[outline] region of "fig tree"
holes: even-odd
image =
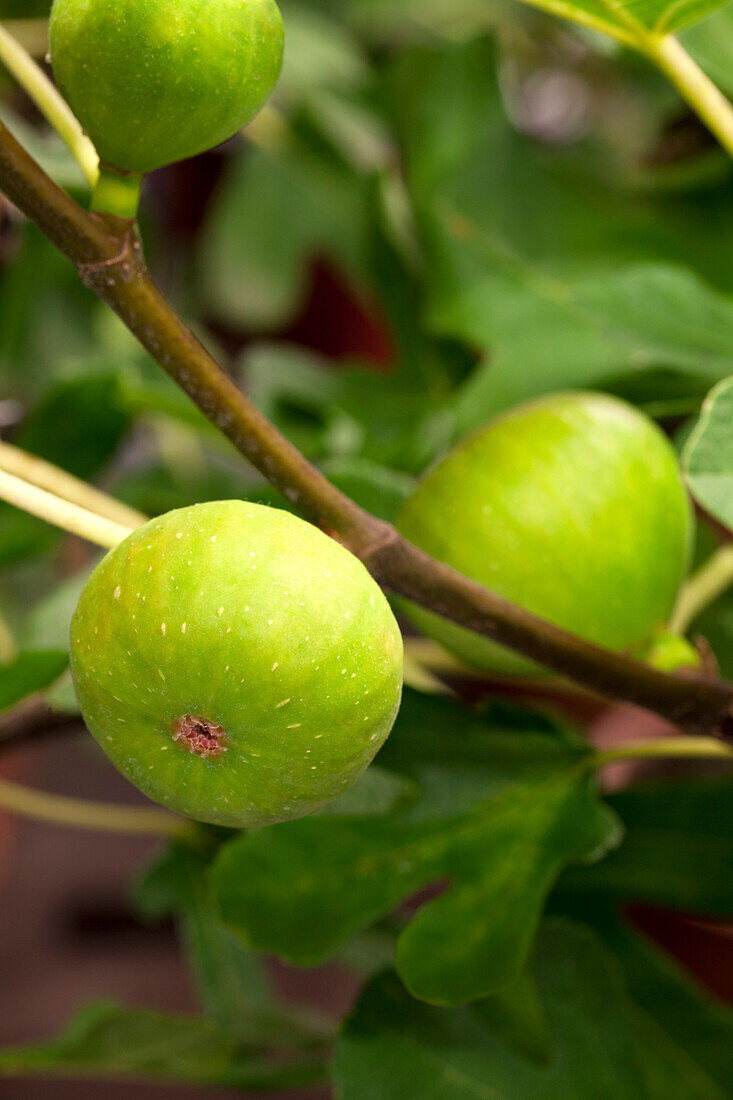
[[[646,415],[625,402],[600,393],[568,392],[543,398],[504,414],[462,442],[425,475],[397,522],[403,534],[430,554],[519,605],[588,640],[619,651],[640,650],[667,621],[686,570],[692,535],[692,513],[674,451],[666,437]],[[420,608],[409,610],[416,624],[470,665],[495,672],[524,674],[538,671],[537,666],[482,637]]]
[[[275,0],[54,0],[50,23],[50,46],[54,74],[60,89],[94,143],[103,162],[125,172],[146,172],[204,151],[232,136],[256,114],[274,88],[281,68],[283,52],[283,25]]]
[[[399,708],[402,680],[402,639],[385,597],[358,559],[318,529],[282,510],[239,501],[223,501],[173,511],[137,529],[101,561],[83,591],[71,626],[71,658],[75,691],[88,728],[115,765],[150,798],[195,819],[226,826],[259,826],[308,814],[347,789],[364,770],[387,737]]]

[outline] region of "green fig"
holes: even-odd
[[[87,727],[116,766],[150,798],[193,819],[232,827],[259,826],[308,814],[353,785],[389,734],[399,707],[402,682],[402,639],[387,600],[362,564],[344,548],[311,525],[282,510],[239,501],[223,501],[173,511],[138,528],[100,562],[83,591],[71,627],[71,663],[75,690]]]
[[[93,142],[103,162],[123,172],[143,173],[204,151],[232,136],[256,114],[274,89],[281,68],[283,52],[283,25],[275,0],[54,0],[49,29],[52,64],[58,86]]]
[[[507,412],[460,443],[425,476],[397,519],[400,532],[427,552],[499,594],[583,638],[618,651],[639,651],[668,620],[687,568],[693,528],[691,508],[672,445],[649,417],[625,402],[600,393],[568,392],[546,397]],[[538,666],[483,638],[420,608],[410,608],[410,616],[421,629],[472,666],[496,673],[525,674],[539,672]]]

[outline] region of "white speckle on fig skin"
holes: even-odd
[[[115,599],[119,599],[121,595],[121,587],[119,584],[115,589],[113,594],[114,598]]]
[[[196,819],[251,824],[279,820],[289,812],[278,802],[264,734],[269,724],[277,751],[293,764],[282,771],[282,794],[288,793],[296,816],[317,800],[308,798],[311,789],[324,798],[349,785],[338,785],[353,761],[342,750],[342,741],[351,736],[362,746],[349,777],[384,738],[386,723],[381,714],[362,723],[366,710],[365,688],[379,678],[391,621],[369,609],[370,592],[356,593],[351,605],[348,572],[344,579],[333,566],[334,590],[340,598],[329,606],[334,638],[300,633],[297,647],[283,646],[282,628],[307,630],[311,624],[302,612],[315,601],[319,614],[324,611],[316,598],[305,597],[306,584],[296,588],[286,566],[291,556],[289,543],[270,560],[257,546],[247,551],[246,535],[231,549],[239,555],[241,584],[238,588],[229,574],[227,531],[219,530],[216,542],[203,552],[207,562],[222,559],[209,589],[202,583],[206,577],[187,572],[185,541],[205,547],[212,528],[197,536],[195,527],[184,529],[180,518],[175,526],[168,525],[166,554],[154,563],[155,579],[143,580],[152,557],[132,559],[138,574],[130,573],[130,562],[119,556],[129,575],[107,572],[97,595],[106,601],[106,614],[113,618],[126,610],[127,638],[122,630],[111,637],[127,670],[134,674],[133,660],[146,659],[147,670],[128,678],[118,714],[136,706],[136,696],[153,722],[143,728],[136,715],[123,730],[103,728],[115,715],[101,714],[97,735],[113,732],[118,757],[148,796]],[[208,759],[201,765],[195,763],[196,747],[171,735],[175,715],[200,716],[228,730],[222,763]],[[148,757],[138,773],[128,763],[129,745],[137,738]],[[159,760],[157,775],[148,768],[157,748],[171,753],[165,765]],[[315,562],[313,572],[322,587],[331,564]],[[250,799],[261,774],[268,784],[260,801]],[[338,683],[319,684],[320,670],[335,674]],[[348,717],[342,728],[331,716],[340,706]],[[289,706],[290,724],[271,711]],[[318,684],[317,698],[325,714],[319,714],[310,687]],[[98,655],[93,637],[85,662]],[[256,561],[258,578],[247,577],[247,568]],[[119,580],[120,602],[108,603]],[[239,603],[245,593],[256,598],[253,605]],[[326,740],[323,758],[314,739]],[[187,642],[191,633],[191,646],[176,646],[175,637]],[[90,640],[92,617],[81,646]],[[246,776],[247,790],[233,782]],[[130,620],[139,606],[140,624]],[[380,736],[370,739],[378,720]],[[199,679],[188,675],[188,661]],[[224,606],[215,603],[222,595],[228,600]],[[107,698],[116,684],[106,683]],[[370,642],[364,643],[364,632],[371,630]],[[259,682],[263,691],[252,703]],[[307,794],[302,800],[296,779]],[[261,593],[260,576],[268,582]],[[107,682],[109,667],[100,671]],[[191,615],[191,625],[179,615]],[[307,758],[318,753],[312,766]],[[381,598],[375,588],[374,605]],[[239,743],[241,725],[245,744]],[[156,688],[156,671],[162,685]]]

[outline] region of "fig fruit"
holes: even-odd
[[[601,393],[568,392],[546,397],[507,412],[460,443],[425,476],[397,519],[400,532],[427,552],[517,604],[586,639],[618,651],[640,649],[668,619],[688,563],[693,525],[691,508],[671,443],[650,419],[628,403]],[[538,666],[485,639],[429,612],[410,607],[410,616],[422,630],[470,665],[496,673],[524,674],[539,672]]]
[[[283,53],[283,25],[275,0],[53,0],[49,33],[53,71],[60,89],[93,142],[103,162],[125,172],[146,172],[204,151],[232,136],[255,115],[272,91],[279,75]]]
[[[222,501],[173,511],[140,527],[103,559],[82,592],[71,626],[72,673],[78,701],[89,730],[116,766],[151,799],[197,820],[232,827],[257,826],[305,815],[346,790],[368,765],[388,735],[399,707],[402,682],[402,639],[388,602],[361,562],[313,526],[281,510],[240,501]]]

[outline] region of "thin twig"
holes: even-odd
[[[184,820],[164,810],[141,808],[94,802],[52,794],[25,787],[0,777],[0,807],[18,815],[52,824],[99,831],[155,836],[179,837],[191,832],[192,826]]]
[[[669,628],[673,633],[684,634],[700,613],[733,585],[733,543],[727,543],[717,549],[689,579],[682,590],[677,605],[670,621]]]
[[[96,184],[99,173],[99,158],[91,141],[86,135],[70,108],[53,83],[21,44],[0,24],[0,60],[23,88],[52,127],[67,145],[83,172],[91,188]]]
[[[104,548],[111,549],[130,534],[131,529],[70,502],[0,469],[0,499],[5,501],[43,520]]]
[[[8,443],[0,442],[0,469],[21,479],[98,515],[131,529],[146,523],[147,517],[57,466]]]
[[[601,767],[614,762],[636,759],[680,758],[685,759],[711,759],[724,760],[733,766],[733,749],[715,738],[697,737],[668,737],[645,742],[634,742],[597,753],[593,758],[593,767]]]
[[[715,680],[671,676],[581,640],[514,605],[426,555],[405,540],[390,525],[368,514],[331,484],[270,424],[228,377],[160,294],[146,269],[133,222],[87,213],[58,187],[0,123],[0,184],[8,196],[76,265],[84,282],[106,301],[149,352],[204,413],[300,512],[360,557],[383,587],[511,648],[605,696],[624,700],[649,709],[691,733],[733,737],[733,686]]]
[[[716,137],[724,149],[733,157],[733,106],[687,52],[678,40],[672,35],[651,35],[643,42],[641,49],[671,82],[683,98]]]

